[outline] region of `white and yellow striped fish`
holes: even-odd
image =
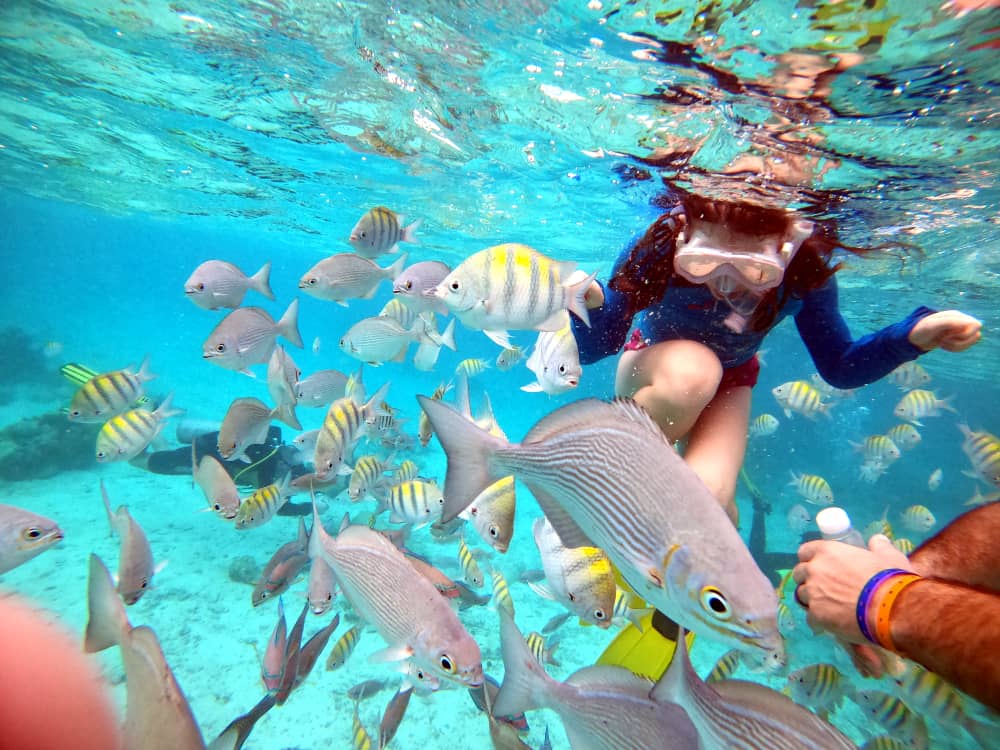
[[[908,421],[897,425],[892,428],[886,433],[886,437],[890,439],[896,446],[904,450],[909,450],[915,447],[922,439],[920,433]]]
[[[466,544],[463,538],[459,538],[458,559],[463,572],[466,583],[475,588],[481,588],[485,582],[483,573],[477,561],[472,552]]]
[[[513,475],[498,480],[482,491],[461,515],[469,520],[481,538],[500,553],[507,552],[513,533],[513,527],[516,508],[515,485]]]
[[[329,407],[315,445],[313,460],[315,472],[318,478],[325,479],[341,470],[349,451],[361,436],[367,418],[377,413],[378,405],[382,402],[390,384],[386,382],[369,400],[362,405],[349,396],[334,401]]]
[[[752,420],[749,426],[749,436],[752,438],[766,437],[774,434],[780,425],[779,419],[768,413],[764,413]]]
[[[523,244],[509,243],[488,248],[473,255],[458,266],[433,291],[463,324],[472,329],[484,331],[491,339],[504,348],[512,347],[506,330],[557,330],[562,324],[561,311],[568,310],[589,325],[589,315],[583,298],[597,274],[591,275],[573,284],[566,283],[568,277],[574,270],[577,264],[556,261]]]
[[[911,361],[902,364],[889,373],[887,379],[892,383],[904,391],[909,391],[926,385],[931,382],[931,377],[923,367],[915,361]]]
[[[171,416],[182,414],[184,410],[172,409],[172,393],[153,412],[143,408],[135,408],[113,417],[103,424],[96,441],[96,460],[101,463],[130,460],[146,449],[149,443],[162,431],[166,420]]]
[[[419,467],[413,460],[406,459],[397,466],[393,474],[392,480],[394,484],[398,484],[416,479],[419,474]]]
[[[257,489],[249,497],[242,499],[234,520],[235,529],[244,530],[260,526],[268,522],[287,501],[289,497],[289,484],[287,475],[279,482],[273,483]]]
[[[84,383],[77,391],[71,401],[68,416],[70,421],[90,423],[106,421],[112,417],[121,414],[144,395],[144,383],[158,377],[149,370],[149,357],[147,356],[137,371],[127,368],[96,375]]]
[[[863,454],[865,463],[877,463],[886,467],[899,458],[901,454],[896,444],[887,435],[874,435],[866,437],[862,443],[856,443],[849,441],[853,448]]]
[[[491,363],[485,359],[479,358],[468,358],[459,362],[455,370],[455,375],[464,375],[470,379],[484,372],[491,367]]]
[[[933,514],[926,506],[916,504],[908,507],[904,510],[901,516],[901,525],[909,531],[926,534],[936,525],[936,520]]]
[[[834,497],[832,489],[828,482],[822,476],[806,473],[798,474],[792,471],[790,485],[794,485],[799,495],[811,504],[820,505],[829,505],[833,503]]]
[[[713,668],[705,680],[706,683],[714,683],[730,679],[741,663],[741,651],[737,649],[730,649],[718,659]]]
[[[818,711],[828,710],[838,705],[845,694],[846,681],[834,665],[826,663],[818,663],[793,671],[787,677],[786,694],[798,703],[808,706]]]
[[[386,462],[375,455],[364,455],[356,461],[348,486],[348,497],[353,502],[357,502],[363,499],[367,494],[373,494],[384,480],[384,474],[387,469]]]
[[[940,416],[942,408],[957,414],[957,410],[949,403],[953,397],[938,399],[934,392],[921,389],[915,389],[910,391],[899,401],[894,410],[894,416],[918,426],[922,426],[921,418]]]
[[[973,476],[1000,488],[1000,438],[993,434],[985,431],[972,431],[967,425],[959,424],[959,428],[962,432],[965,438],[963,442],[962,449],[972,464]]]
[[[516,345],[503,349],[498,355],[495,362],[498,369],[502,371],[507,371],[511,369],[519,363],[524,358],[525,354],[524,350],[521,346]]]
[[[554,657],[554,653],[559,644],[558,641],[546,640],[546,637],[536,631],[532,631],[525,636],[525,641],[529,649],[538,662],[543,665],[548,664],[555,666],[560,666],[560,662]]]
[[[501,572],[497,570],[490,570],[493,594],[492,599],[498,610],[506,611],[512,618],[514,615],[514,604],[510,593],[508,584],[505,578]]]
[[[326,662],[326,670],[328,671],[337,669],[344,665],[354,650],[362,635],[362,628],[356,625],[352,627],[343,634],[333,646]]]
[[[860,690],[849,694],[850,699],[854,701],[862,712],[873,719],[892,736],[901,741],[903,747],[925,750],[930,747],[927,727],[923,718],[907,707],[905,703],[896,696],[879,690]]]
[[[785,416],[790,418],[794,412],[813,420],[821,413],[829,418],[829,410],[834,404],[824,403],[818,390],[804,380],[786,382],[772,389],[772,393],[784,412]]]
[[[441,488],[433,482],[416,479],[393,485],[382,504],[390,510],[390,523],[411,523],[418,527],[435,522],[440,516],[444,501]]]

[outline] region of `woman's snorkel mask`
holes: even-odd
[[[791,222],[785,232],[779,235],[756,235],[738,232],[717,224],[692,219],[688,217],[687,227],[677,235],[674,262],[675,271],[689,282],[707,286],[715,298],[728,304],[733,312],[724,322],[733,332],[741,333],[766,292],[781,284],[786,270],[804,241],[813,233],[814,223],[801,218]]]

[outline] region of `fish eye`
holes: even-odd
[[[456,666],[450,657],[446,654],[442,654],[439,660],[439,664],[442,670],[450,674],[456,673]]]
[[[457,292],[460,288],[460,284],[457,280],[453,280],[450,285],[450,289]]]
[[[601,608],[598,608],[593,611],[594,619],[600,621],[604,621],[607,616],[605,611]]]
[[[319,280],[315,277],[310,277],[307,281],[307,283],[311,286],[315,286]]]
[[[221,511],[221,506],[218,502],[213,505],[213,509],[217,512]]]
[[[223,343],[219,343],[215,348],[217,352],[222,353],[224,353],[226,349],[226,345]]]
[[[140,588],[145,590],[148,586],[148,579],[144,578],[140,581]]]
[[[205,287],[204,283],[200,283],[196,285],[196,289],[199,291],[204,291]]]
[[[98,459],[102,459],[106,457],[107,453],[103,451],[99,451],[95,454]]]
[[[569,591],[568,595],[569,601],[574,602],[576,601],[576,595]]]
[[[410,290],[411,290],[413,286],[413,282],[409,280],[405,282],[405,289]]]
[[[494,539],[498,539],[500,535],[499,530],[495,525],[490,525],[488,531],[489,535]]]
[[[266,599],[268,595],[268,591],[261,591],[259,594],[260,599],[262,600]]]
[[[732,612],[728,603],[724,596],[717,588],[711,586],[707,586],[702,589],[700,598],[702,606],[714,616],[719,619],[723,620],[727,620],[732,616]]]
[[[27,540],[34,540],[40,538],[42,535],[41,529],[37,527],[29,527],[23,531],[23,537]]]
[[[81,411],[77,409],[70,411],[70,416],[73,417],[77,417],[81,415]]]
[[[558,369],[559,373],[559,374],[564,375],[566,374],[566,369],[565,365],[560,364]]]

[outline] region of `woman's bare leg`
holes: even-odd
[[[738,524],[738,511],[735,502],[736,483],[745,454],[751,403],[751,389],[747,385],[721,390],[705,408],[689,433],[684,455],[686,461],[719,500],[734,524]]]
[[[707,347],[695,341],[677,340],[658,343],[639,350],[624,352],[619,361],[616,380],[616,395],[632,398],[650,414],[672,443],[688,434],[715,395],[722,376],[722,368],[717,356]]]

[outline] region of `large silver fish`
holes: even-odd
[[[6,573],[40,554],[63,539],[63,532],[55,522],[43,516],[18,507],[0,504],[0,574]]]
[[[452,270],[445,263],[438,261],[423,261],[411,265],[401,272],[393,281],[393,293],[412,311],[418,313],[429,311],[447,314],[448,308],[434,295],[434,290]]]
[[[755,654],[769,668],[784,664],[784,648],[777,622],[777,596],[715,497],[674,449],[646,412],[632,401],[584,399],[561,408],[540,420],[519,445],[489,434],[444,403],[417,396],[448,456],[442,523],[452,520],[494,479],[512,474],[529,487],[566,547],[600,546],[636,594],[683,626]]]
[[[117,589],[127,605],[135,604],[149,588],[154,574],[157,570],[148,540],[141,526],[133,519],[125,505],[121,506],[112,514],[109,496],[102,479],[100,486],[103,501],[110,527],[120,539],[120,550]]]
[[[204,309],[236,308],[240,306],[247,291],[251,288],[271,300],[275,299],[269,283],[271,263],[267,262],[253,276],[248,276],[233,264],[218,260],[209,260],[199,265],[185,283],[185,294],[195,304]]]
[[[678,647],[667,671],[650,693],[653,699],[678,705],[684,709],[697,729],[700,748],[704,750],[845,750],[857,747],[845,735],[817,715],[778,692],[761,684],[739,680],[724,680],[710,684],[705,683],[692,668],[686,647]],[[678,638],[678,644],[685,644],[683,628]]]
[[[697,750],[699,746],[697,732],[682,708],[674,703],[656,699],[652,682],[622,667],[607,665],[584,667],[562,683],[549,676],[531,651],[509,613],[500,609],[502,653],[505,670],[504,681],[492,707],[494,715],[509,716],[535,708],[550,708],[562,719],[571,747],[575,750]]]
[[[88,619],[83,649],[91,654],[116,645],[120,647],[126,675],[126,713],[123,731],[125,748],[141,748],[145,750],[204,750],[205,744],[189,705],[166,660],[154,631],[144,626],[132,628],[106,568],[96,555],[90,554],[88,593]]]
[[[346,307],[348,299],[371,299],[375,294],[381,281],[394,279],[405,266],[407,255],[403,254],[391,266],[383,268],[367,258],[354,253],[343,253],[331,256],[320,261],[302,276],[299,282],[299,288],[309,295],[322,300],[333,301]]]
[[[228,314],[215,328],[203,344],[203,358],[224,368],[250,373],[249,365],[267,363],[274,348],[277,336],[281,336],[297,347],[302,348],[303,344],[298,328],[298,300],[294,299],[277,323],[263,308],[253,307],[239,308]]]
[[[389,647],[372,658],[383,661],[401,661],[408,658],[434,675],[469,686],[482,684],[483,674],[479,646],[462,624],[448,602],[433,584],[417,572],[401,551],[378,532],[362,525],[345,525],[335,539],[326,534],[314,505],[313,534],[318,536],[324,557],[332,569],[344,595],[359,615],[378,631]]]
[[[218,431],[217,442],[217,449],[222,458],[228,461],[242,461],[250,464],[250,459],[246,454],[246,449],[252,445],[265,443],[270,427],[271,420],[276,416],[276,411],[260,400],[253,397],[242,397],[232,401]]]

